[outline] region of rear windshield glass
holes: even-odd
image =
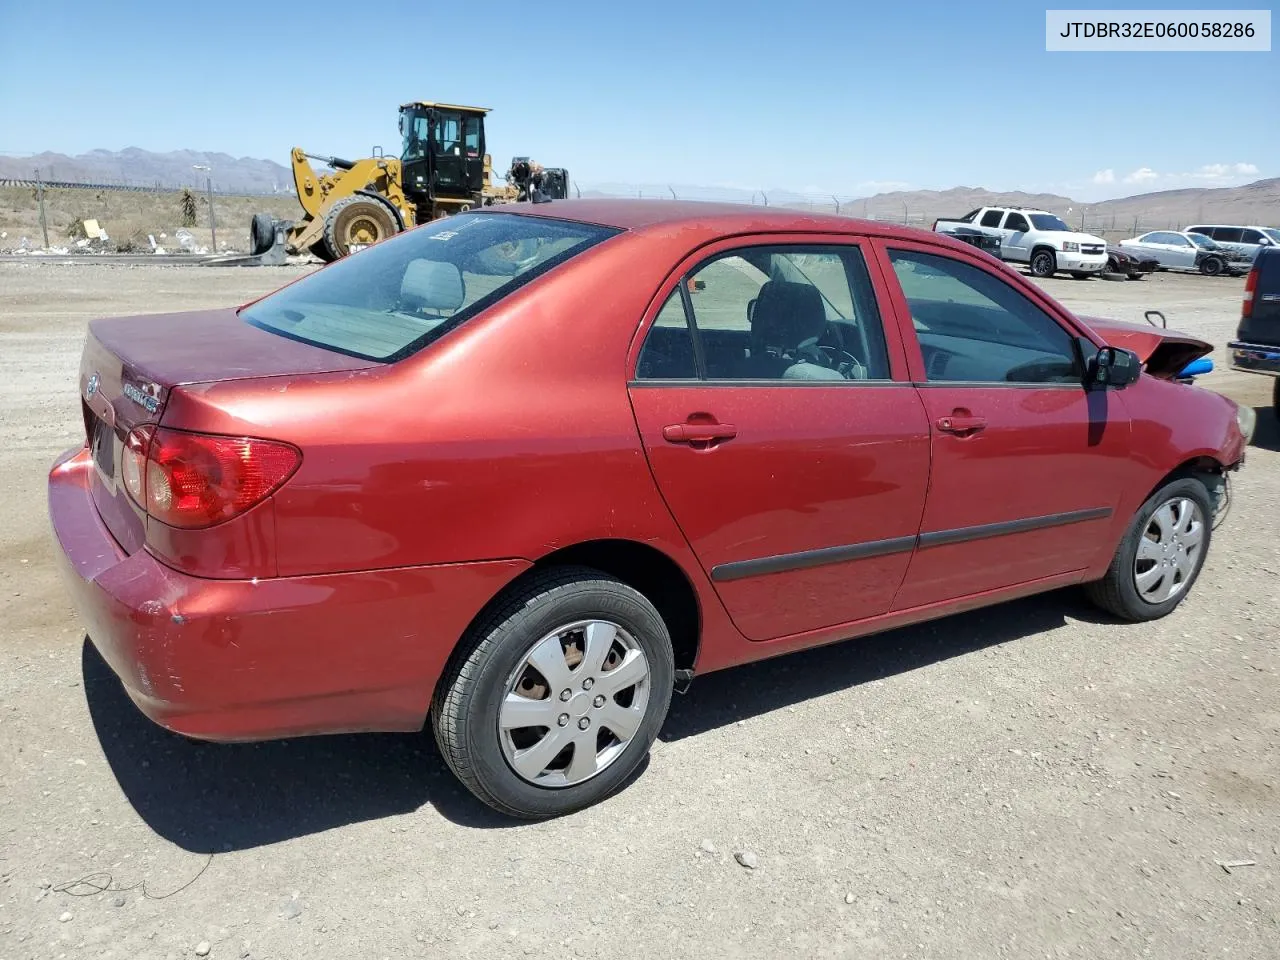
[[[338,261],[241,310],[242,319],[265,330],[360,358],[390,362],[410,355],[526,283],[616,233],[616,229],[561,220],[502,213],[470,213],[451,216],[391,238]]]

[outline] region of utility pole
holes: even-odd
[[[193,169],[202,170],[206,172],[206,185],[209,209],[211,236],[211,248],[213,254],[217,255],[216,232],[216,227],[213,197],[211,183],[211,166],[202,164],[193,165]]]
[[[39,212],[39,220],[42,232],[44,246],[45,250],[49,248],[49,242],[44,198],[43,181],[38,167],[35,172],[37,181],[37,193]]]
[[[835,206],[835,214],[839,217],[841,210],[841,202],[837,197],[833,195],[832,198],[834,202]]]

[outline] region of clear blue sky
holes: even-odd
[[[705,2],[476,4],[468,2],[311,0],[304,3],[0,0],[0,153],[81,152],[94,148],[199,149],[286,161],[291,146],[348,156],[397,145],[396,108],[403,100],[430,99],[490,106],[489,147],[500,172],[515,153],[567,167],[582,186],[607,183],[737,186],[856,196],[898,187],[941,188],[957,185],[1050,190],[1088,200],[1185,185],[1221,185],[1280,175],[1280,53],[1046,53],[1043,3],[1008,2]],[[1159,8],[1266,8],[1270,3],[1166,3]]]

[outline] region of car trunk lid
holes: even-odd
[[[358,359],[262,330],[241,320],[234,309],[227,309],[92,320],[82,354],[80,377],[81,404],[86,438],[95,466],[91,486],[92,497],[105,525],[128,554],[142,548],[146,531],[146,515],[125,493],[120,472],[123,446],[130,430],[144,423],[159,423],[172,390],[185,384],[266,377],[315,374],[377,366],[376,361]]]

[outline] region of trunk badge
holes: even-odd
[[[141,389],[131,383],[123,383],[122,391],[126,397],[141,406],[149,412],[153,414],[157,412],[159,407],[159,401],[157,395],[159,389],[155,384],[147,383]]]
[[[86,396],[91,397],[95,394],[98,388],[100,381],[98,373],[95,373],[89,378],[86,389]]]

